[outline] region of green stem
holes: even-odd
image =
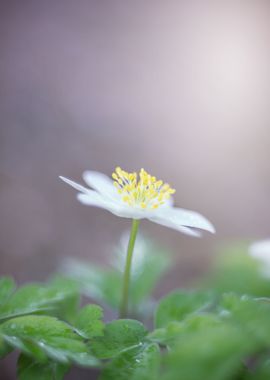
[[[132,260],[132,258],[135,242],[138,230],[139,224],[139,220],[133,219],[132,224],[129,241],[124,271],[123,284],[122,299],[120,307],[120,318],[124,318],[127,317],[128,307],[128,300],[129,290],[130,276]]]

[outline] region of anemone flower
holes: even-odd
[[[93,171],[84,171],[83,176],[85,183],[90,187],[85,187],[67,178],[61,176],[60,178],[78,191],[77,198],[83,204],[102,208],[120,217],[133,219],[128,248],[124,277],[123,296],[120,314],[122,317],[126,315],[128,299],[128,290],[132,256],[140,219],[147,219],[153,222],[179,231],[188,235],[197,236],[201,235],[198,229],[215,233],[214,226],[207,219],[197,212],[174,207],[172,195],[176,192],[167,184],[148,173],[142,168],[138,174],[135,172],[129,173],[117,167],[112,175],[112,179],[99,172]]]
[[[169,185],[148,174],[144,169],[140,169],[139,178],[137,180],[137,173],[128,173],[118,167],[112,175],[113,180],[101,173],[93,171],[85,171],[83,174],[83,179],[90,188],[87,188],[64,177],[59,177],[64,181],[79,191],[77,198],[82,204],[99,207],[108,211],[120,217],[129,218],[137,220],[142,219],[147,219],[151,221],[179,231],[186,234],[196,236],[200,236],[200,232],[195,229],[201,229],[211,232],[215,232],[214,226],[204,217],[198,213],[173,206],[172,194],[176,192]]]
[[[269,278],[270,276],[270,239],[266,239],[264,240],[256,241],[249,247],[249,251],[250,255],[260,263],[262,267],[262,271],[261,272],[264,276]]]

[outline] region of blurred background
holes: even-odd
[[[270,5],[268,1],[135,1],[26,1],[1,1],[1,34],[0,143],[1,273],[14,275],[18,281],[45,279],[55,268],[61,257],[74,256],[107,263],[111,247],[130,223],[99,209],[84,207],[76,201],[74,191],[59,180],[57,175],[64,175],[80,182],[83,169],[95,169],[110,175],[117,164],[129,171],[144,168],[173,185],[177,190],[175,197],[178,206],[199,211],[213,222],[218,230],[216,236],[207,235],[202,239],[193,239],[149,222],[143,222],[142,230],[160,243],[174,251],[178,261],[176,282],[182,284],[187,276],[194,276],[207,265],[216,245],[225,240],[237,238],[262,238],[270,235],[269,118],[270,114],[269,99],[270,31],[269,27]]]
[[[87,259],[107,265],[111,259],[111,246],[117,243],[122,232],[128,228],[130,223],[99,209],[84,207],[76,201],[75,192],[57,178],[61,174],[80,182],[84,169],[98,170],[110,175],[117,164],[129,172],[143,167],[152,174],[168,182],[177,189],[175,199],[178,206],[198,211],[211,220],[218,230],[215,236],[205,234],[204,239],[194,239],[146,221],[141,226],[143,232],[174,253],[177,263],[171,275],[164,282],[159,294],[178,286],[187,286],[193,279],[206,272],[220,244],[237,239],[258,239],[270,236],[270,180],[269,171],[270,131],[269,127],[270,3],[266,1],[137,1],[35,0],[0,2],[0,207],[1,211],[0,234],[0,273],[14,276],[18,282],[44,280],[55,271],[64,257]]]

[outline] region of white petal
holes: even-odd
[[[135,219],[147,219],[151,220],[151,218],[156,214],[156,210],[150,209],[143,209],[137,206],[131,206],[124,202],[120,199],[109,198],[101,193],[94,191],[94,193],[98,194],[100,197],[96,203],[96,197],[88,196],[88,194],[78,194],[77,197],[78,200],[85,205],[96,206],[107,210],[115,215],[126,218]],[[165,205],[161,208],[171,208]],[[189,234],[194,234],[193,231]],[[88,190],[91,191],[93,190]]]
[[[155,223],[174,229],[188,235],[196,237],[200,237],[201,235],[202,234],[198,231],[194,229],[176,224],[171,222],[172,221],[162,219],[162,218],[153,217],[153,218],[148,219]]]
[[[116,202],[113,200],[111,200],[96,192],[95,193],[100,197],[97,200],[87,194],[83,194],[81,193],[77,195],[77,199],[84,205],[95,206],[105,209],[115,215],[121,217],[133,219],[140,219],[147,218],[146,212],[145,210],[130,206],[123,203]]]
[[[61,176],[59,176],[59,178],[77,190],[86,194],[93,192],[93,190],[91,190],[65,177]]]
[[[255,258],[261,260],[269,265],[270,265],[270,240],[268,239],[266,240],[258,241],[252,244],[249,249],[250,255]]]
[[[77,196],[77,199],[82,203],[86,205],[98,207],[105,209],[114,214],[121,217],[136,219],[141,219],[146,217],[146,211],[138,208],[132,207],[122,202],[120,198],[118,199],[108,197],[94,190],[88,189],[77,183],[67,178],[60,176],[59,178],[80,192]]]
[[[250,245],[249,251],[250,255],[260,263],[262,276],[267,278],[269,281],[270,275],[270,239],[266,239],[268,240],[264,240],[258,241]]]
[[[119,194],[118,194],[116,189],[113,184],[113,182],[109,177],[102,173],[94,171],[85,171],[83,174],[83,178],[87,185],[106,197],[111,199],[120,200]]]
[[[86,205],[99,207],[105,209],[110,212],[117,216],[121,217],[130,218],[137,218],[138,216],[136,212],[137,211],[134,211],[132,207],[123,205],[117,202],[115,202],[104,197],[100,194],[96,192],[95,193],[100,197],[97,199],[93,198],[87,194],[83,194],[81,193],[77,195],[77,199],[83,204]]]
[[[188,227],[206,230],[213,233],[215,232],[215,228],[208,220],[198,213],[191,211],[178,208],[170,207],[165,208],[156,210],[156,214],[150,217],[150,220],[159,224],[164,225],[168,227],[173,228],[182,232],[198,236],[201,234],[189,228]]]

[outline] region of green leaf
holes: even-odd
[[[97,360],[92,356],[82,338],[73,331],[72,327],[65,323],[60,321],[53,317],[43,316],[26,316],[12,319],[3,323],[0,327],[0,332],[7,343],[12,346],[19,349],[26,354],[31,356],[38,361],[45,361],[49,358],[58,362],[66,364],[70,362],[74,362],[81,365],[90,366],[95,366],[99,364]]]
[[[80,310],[79,314],[76,319],[75,324],[77,331],[80,335],[86,339],[88,339],[99,336],[103,336],[104,324],[102,321],[103,315],[103,311],[101,307],[97,305],[88,305]]]
[[[112,358],[120,352],[132,346],[137,345],[143,342],[147,332],[143,324],[135,320],[124,319],[120,319],[109,323],[105,326],[104,335],[101,337],[94,338],[91,343],[92,352],[99,358],[102,359]]]
[[[23,287],[16,291],[5,303],[6,304],[0,306],[0,321],[19,316],[35,313],[43,313],[56,312],[58,307],[60,307],[61,303],[65,301],[67,297],[74,293],[73,289],[69,290],[66,288],[61,288],[61,287],[46,285],[48,286],[43,286],[35,284],[31,284]]]
[[[215,380],[224,380],[235,379],[238,374],[242,372],[242,363],[245,358],[253,352],[254,347],[248,336],[236,326],[223,323],[223,324],[207,328],[203,328],[199,331],[181,336],[177,345],[166,356],[164,362],[164,372],[161,377],[166,380],[196,380],[200,379]]]
[[[71,323],[75,321],[78,312],[80,301],[80,289],[78,283],[72,279],[57,275],[48,285],[49,287],[54,289],[59,292],[63,292],[63,298],[58,304],[57,302],[57,307],[54,313],[54,315],[58,317]]]
[[[158,374],[160,353],[157,344],[143,344],[131,348],[121,353],[112,360],[105,368],[102,372],[101,376],[101,380],[144,380],[155,379],[159,378]]]
[[[4,304],[8,299],[14,290],[16,286],[14,281],[12,278],[8,277],[1,277],[0,280],[0,306]]]
[[[12,347],[7,344],[2,336],[0,334],[0,359],[5,357],[7,355],[12,351]]]
[[[269,302],[265,302],[265,299],[257,299],[247,296],[239,296],[233,293],[229,293],[224,295],[220,303],[221,310],[220,314],[227,320],[231,321],[238,325],[239,329],[243,330],[257,346],[257,349],[261,349],[269,347],[270,343],[270,326],[269,322],[270,318],[270,306]]]
[[[268,297],[270,294],[270,282],[268,278],[263,275],[264,268],[262,263],[250,256],[248,252],[249,244],[241,242],[225,248],[217,257],[214,268],[204,281],[204,285],[208,288],[212,288],[221,293],[228,292],[235,292],[239,294],[247,294],[260,297]]]
[[[129,309],[133,314],[144,315],[149,314],[149,297],[161,275],[168,270],[170,263],[170,259],[168,253],[162,251],[148,240],[138,236],[135,247],[131,272],[131,276],[129,298]],[[116,251],[114,256],[119,258],[114,265],[117,269],[105,269],[74,260],[67,260],[63,268],[66,274],[79,283],[82,293],[87,296],[104,305],[108,305],[114,309],[118,309],[120,304],[121,298],[123,267],[128,242],[128,238]]]
[[[69,260],[65,265],[65,271],[70,278],[76,281],[79,285],[82,293],[86,296],[102,304],[107,305],[117,310],[119,303],[122,285],[122,278],[121,274],[113,270],[106,270],[94,265],[90,265],[86,263],[79,262],[75,260]]]
[[[171,346],[177,342],[181,337],[191,333],[195,333],[204,329],[221,324],[220,320],[217,316],[210,314],[204,313],[206,314],[190,315],[180,322],[173,321],[168,323],[165,327],[157,329],[150,333],[148,337],[151,341]]]
[[[62,380],[64,376],[69,369],[69,366],[49,361],[50,362],[44,363],[40,363],[35,361],[29,357],[25,355],[21,354],[18,360],[17,367],[17,375],[19,380],[38,380],[36,379],[43,380]]]
[[[188,315],[196,312],[207,311],[208,308],[211,307],[215,300],[213,294],[209,292],[182,291],[181,291],[174,291],[174,292],[164,297],[160,302],[157,308],[155,315],[155,327],[164,327],[172,321],[181,321]]]

